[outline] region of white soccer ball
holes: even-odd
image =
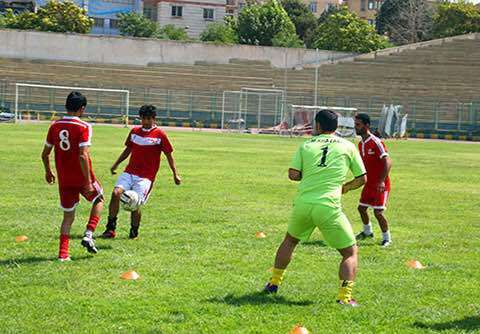
[[[120,201],[122,204],[123,209],[127,211],[136,211],[140,206],[140,197],[137,192],[136,192],[132,190],[128,190],[124,192],[123,192],[120,198]]]

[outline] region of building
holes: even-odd
[[[349,10],[355,13],[360,17],[368,21],[370,25],[375,25],[375,21],[378,10],[380,9],[384,1],[385,0],[343,0],[343,4],[348,6]]]
[[[143,9],[144,15],[156,22],[161,26],[169,25],[170,24],[185,29],[190,38],[198,38],[203,30],[206,28],[209,23],[218,21],[222,22],[226,14],[226,4],[225,0],[197,0],[193,1],[179,0],[145,0]]]
[[[304,0],[305,2],[308,6],[311,12],[317,17],[318,17],[326,10],[331,6],[337,6],[342,4],[342,0]]]
[[[123,13],[136,12],[141,13],[143,10],[143,5],[142,0],[73,0],[77,5],[87,10],[87,15],[94,19],[94,25],[91,32],[93,34],[101,34],[114,35],[119,34],[118,27],[118,21],[117,14]],[[45,5],[47,0],[36,0],[37,7]]]

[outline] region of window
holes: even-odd
[[[181,6],[172,6],[171,9],[171,16],[174,17],[182,17],[183,15],[183,7]]]
[[[104,19],[102,18],[93,18],[94,20],[94,27],[97,27],[104,28]]]
[[[374,10],[375,8],[375,1],[371,0],[369,0],[368,3],[368,9],[370,10]]]
[[[214,20],[214,9],[204,8],[203,11],[203,18],[206,20]]]
[[[361,0],[360,10],[363,11],[367,10],[366,9],[366,0]]]
[[[315,1],[311,2],[310,1],[309,8],[312,13],[316,13],[317,11],[317,2]]]
[[[110,19],[110,28],[113,29],[118,29],[118,19]]]

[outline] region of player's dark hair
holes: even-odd
[[[338,114],[333,111],[326,109],[322,110],[321,110],[316,114],[315,119],[316,123],[320,124],[322,131],[331,132],[332,132],[336,130],[338,126]]]
[[[139,110],[139,116],[142,117],[156,117],[156,107],[152,105],[143,105]]]
[[[72,112],[76,112],[81,108],[86,106],[87,104],[87,98],[79,92],[75,91],[72,91],[67,97],[65,107],[67,111]]]
[[[370,126],[371,122],[370,120],[370,116],[368,114],[364,113],[359,113],[355,115],[355,117],[356,119],[361,121],[364,125]]]

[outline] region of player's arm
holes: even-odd
[[[79,149],[79,159],[82,172],[85,182],[87,192],[91,192],[95,191],[95,190],[92,183],[91,176],[90,166],[89,161],[90,161],[89,152],[89,146],[85,145],[86,146],[81,146]]]
[[[174,181],[176,185],[180,185],[181,183],[181,178],[178,174],[176,167],[175,160],[174,160],[172,152],[165,152],[165,155],[167,159],[168,163],[173,174]]]
[[[54,146],[45,144],[42,152],[41,156],[45,171],[45,179],[47,183],[52,184],[55,182],[55,177],[51,169],[49,157],[53,147]]]
[[[290,164],[290,166],[288,172],[288,178],[293,181],[301,181],[302,177],[303,160],[302,155],[302,149],[303,145],[301,145],[297,150],[294,155]]]
[[[301,171],[297,170],[293,168],[289,168],[288,172],[288,176],[290,180],[295,181],[301,181],[302,177],[302,175]]]
[[[112,166],[110,170],[112,175],[115,174],[116,174],[116,170],[121,163],[128,158],[128,157],[131,153],[131,148],[130,146],[126,146],[125,148],[118,158]]]
[[[356,177],[352,180],[343,185],[342,190],[342,194],[344,194],[352,190],[358,189],[359,188],[365,184],[367,180],[367,177],[365,173],[364,175],[363,175]]]
[[[380,159],[382,164],[382,169],[380,173],[379,178],[378,191],[382,192],[385,191],[385,180],[389,174],[390,171],[392,166],[392,161],[388,155],[387,155]]]
[[[366,170],[362,160],[358,151],[354,147],[351,152],[350,161],[350,170],[354,176],[354,179],[347,183],[342,186],[342,195],[352,190],[358,189],[366,183],[367,179]]]

